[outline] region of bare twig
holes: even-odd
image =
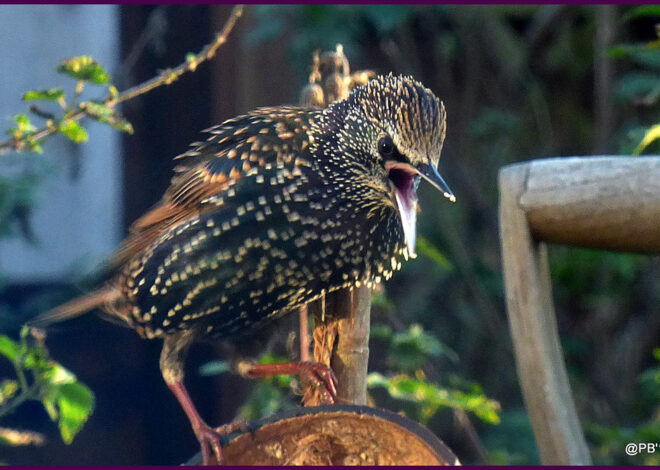
[[[309,339],[308,320],[308,309],[306,305],[301,307],[299,312],[300,334],[299,342],[300,344],[300,362],[308,362],[310,359],[310,354],[309,347],[310,343]]]
[[[196,55],[188,55],[183,63],[172,69],[166,69],[157,76],[116,95],[109,94],[103,101],[105,105],[112,108],[118,104],[135,98],[158,87],[171,84],[185,73],[195,71],[200,64],[212,58],[220,46],[226,42],[228,36],[243,12],[243,5],[237,5],[233,9],[228,19],[213,41],[207,45]],[[0,143],[0,156],[13,151],[22,151],[26,145],[24,139],[12,139]],[[51,135],[57,131],[57,126],[52,123],[28,134],[27,137],[36,143]],[[64,120],[77,121],[89,114],[83,109],[79,109],[65,114]]]

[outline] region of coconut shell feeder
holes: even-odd
[[[458,459],[446,445],[426,428],[415,422],[398,414],[382,409],[352,405],[328,405],[301,408],[284,412],[259,420],[248,423],[248,430],[231,433],[223,441],[224,465],[266,465],[270,466],[289,465],[460,465]],[[201,454],[197,454],[186,463],[193,466],[201,463]]]

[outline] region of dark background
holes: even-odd
[[[641,134],[638,126],[657,122],[657,109],[643,104],[624,82],[640,65],[607,56],[606,51],[615,44],[653,41],[657,17],[624,21],[632,6],[251,6],[215,59],[174,83],[127,103],[122,111],[135,128],[135,135],[124,137],[124,226],[128,225],[158,200],[171,179],[172,157],[186,150],[187,144],[198,139],[200,130],[258,106],[295,103],[308,74],[312,51],[342,43],[353,68],[414,75],[446,102],[448,132],[440,170],[459,200],[453,206],[422,186],[419,232],[450,260],[450,269],[421,255],[384,287],[392,308],[374,307],[373,322],[400,329],[417,322],[457,354],[458,360],[438,359],[428,379],[441,382],[451,375],[481,384],[485,394],[502,404],[502,424],[493,427],[470,416],[479,437],[476,446],[450,412],[439,412],[428,425],[467,463],[536,463],[538,458],[518,384],[506,319],[497,222],[497,171],[501,166],[518,161],[555,156],[630,153]],[[660,264],[658,258],[552,246],[550,254],[555,301],[568,368],[580,415],[597,462],[622,464],[621,449],[611,448],[612,436],[597,432],[603,425],[619,436],[648,423],[657,431],[658,388],[644,389],[639,375],[655,366],[651,350],[659,342]],[[43,448],[1,448],[3,461],[18,464],[173,464],[185,461],[199,449],[185,416],[159,375],[160,342],[141,341],[134,332],[88,316],[57,326],[47,339],[51,355],[89,385],[96,395],[96,410],[70,447],[60,443],[56,428],[37,402],[25,405],[1,425],[28,428],[45,433],[49,441]],[[135,57],[115,75],[119,90],[141,82],[207,44],[228,17],[231,6],[170,6],[121,6],[121,57]],[[218,356],[212,346],[195,347],[188,362],[187,386],[202,415],[212,424],[231,421],[252,384],[230,376],[200,377],[198,366]],[[5,285],[2,295],[21,321],[73,296],[93,283],[82,279],[72,285]],[[133,50],[156,14],[166,21],[144,48]],[[378,343],[372,344],[372,368],[386,369]],[[15,334],[19,320],[8,330]]]

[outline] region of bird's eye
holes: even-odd
[[[392,140],[389,136],[385,136],[379,140],[378,145],[378,150],[381,156],[385,159],[392,158],[396,152],[396,148]]]

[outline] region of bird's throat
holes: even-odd
[[[402,166],[401,168],[394,167],[389,170],[389,177],[393,187],[398,210],[403,228],[405,240],[409,253],[414,256],[415,252],[416,228],[417,206],[417,198],[415,180],[415,173]]]

